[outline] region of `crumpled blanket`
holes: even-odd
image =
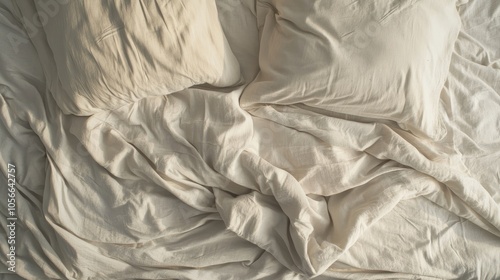
[[[221,279],[325,279],[435,278],[490,279],[500,277],[500,96],[499,47],[495,39],[500,9],[494,1],[473,2],[459,7],[463,23],[440,105],[448,135],[435,143],[382,123],[367,123],[325,115],[302,105],[262,107],[249,113],[240,107],[239,99],[244,87],[217,90],[189,89],[167,96],[147,98],[115,110],[84,117],[63,114],[50,94],[46,94],[43,74],[33,48],[27,43],[19,49],[21,55],[15,57],[7,42],[2,42],[0,81],[2,85],[0,99],[1,180],[5,181],[7,161],[17,165],[18,275],[29,278],[92,279],[142,278]],[[258,35],[252,1],[218,1],[219,12],[225,34],[248,82],[257,74]],[[17,21],[2,4],[2,32],[22,32]],[[0,231],[0,239],[5,240],[6,231]],[[1,213],[6,216],[3,198]],[[4,229],[6,220],[0,219]],[[0,245],[4,253],[6,243]],[[5,253],[0,258],[5,264]]]

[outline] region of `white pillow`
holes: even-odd
[[[49,83],[49,89],[63,112],[79,115],[88,115],[104,110],[110,110],[148,96],[172,93],[194,85],[207,83],[220,87],[232,86],[240,81],[240,71],[238,62],[231,51],[221,28],[214,0],[177,0],[173,1],[123,0],[77,0],[20,0],[15,2],[21,11],[26,29],[38,25],[43,27],[33,34],[33,41],[42,60]]]
[[[444,134],[438,115],[439,98],[447,76],[453,47],[460,28],[460,19],[455,6],[455,0],[389,0],[385,1],[319,0],[257,0],[257,15],[261,37],[259,62],[261,70],[258,76],[245,90],[240,101],[243,108],[251,109],[262,104],[278,104],[283,105],[300,103],[324,110],[379,121],[395,121],[400,127],[418,135],[437,139]]]

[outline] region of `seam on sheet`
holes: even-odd
[[[108,38],[109,37],[117,35],[120,30],[125,29],[125,28],[122,24],[121,26],[111,25],[102,31],[100,35],[96,37],[95,43],[100,44],[100,42]]]
[[[422,0],[412,0],[408,3],[409,2],[404,3],[404,6],[401,5],[401,2],[398,1],[397,5],[391,9],[381,17],[378,21],[381,25],[388,21],[394,16],[398,15],[404,12],[407,12],[407,10],[415,7],[414,5],[421,1]]]

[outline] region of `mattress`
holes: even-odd
[[[137,1],[146,20],[177,7],[181,46],[173,44],[164,50],[140,44],[143,35],[117,36],[137,26],[116,22],[119,12],[109,14],[110,26],[96,44],[112,39],[120,48],[91,49],[93,55],[68,58],[83,33],[70,32],[89,23],[72,22],[69,16],[51,33],[51,21],[70,11],[69,1],[0,0],[0,86],[1,192],[0,275],[5,279],[499,279],[500,272],[500,2],[495,0],[427,1],[305,1],[218,0],[199,10],[187,1]],[[214,22],[214,12],[218,16],[202,46],[191,44],[188,26],[191,18]],[[209,60],[177,60],[188,52],[201,57],[211,46]],[[98,60],[110,57],[124,64],[108,64],[121,71],[104,70]],[[168,21],[150,21],[145,25],[161,35]],[[102,1],[110,6],[123,4],[122,11],[133,11],[133,2]],[[86,12],[90,19],[96,8],[79,0]],[[367,94],[353,98],[354,93],[381,94],[378,100]],[[25,16],[30,11],[38,11],[38,18]],[[333,98],[323,92],[348,94]],[[121,89],[130,83],[137,86],[129,91]],[[73,91],[86,90],[73,100]],[[334,75],[328,72],[330,68],[342,69]],[[157,38],[159,46],[171,41]],[[167,74],[167,80],[175,86],[161,84]],[[187,77],[201,69],[196,79]],[[94,28],[108,27],[95,21]],[[401,67],[410,67],[412,71],[400,72]],[[381,21],[366,20],[380,15]],[[43,18],[40,7],[48,7]],[[407,99],[399,103],[400,93]],[[154,84],[150,92],[143,89]]]

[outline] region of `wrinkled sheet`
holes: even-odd
[[[8,40],[0,41],[0,102],[1,180],[5,183],[7,162],[17,166],[17,257],[17,273],[24,278],[91,279],[141,278],[220,279],[325,279],[350,278],[354,279],[423,278],[495,279],[500,277],[500,47],[500,4],[495,1],[471,1],[460,6],[462,25],[440,106],[448,134],[439,142],[426,141],[382,124],[366,123],[323,115],[302,106],[264,107],[249,114],[240,108],[239,99],[243,88],[220,90],[190,89],[167,96],[148,98],[110,112],[81,117],[62,114],[51,95],[46,93],[44,77],[35,51],[28,42],[13,49]],[[248,83],[258,72],[258,35],[253,1],[221,1],[217,2],[223,29]],[[23,34],[6,1],[0,3],[0,33],[5,34]],[[6,273],[6,221],[3,217],[0,223],[1,273]],[[0,210],[7,217],[6,189],[2,188]]]

